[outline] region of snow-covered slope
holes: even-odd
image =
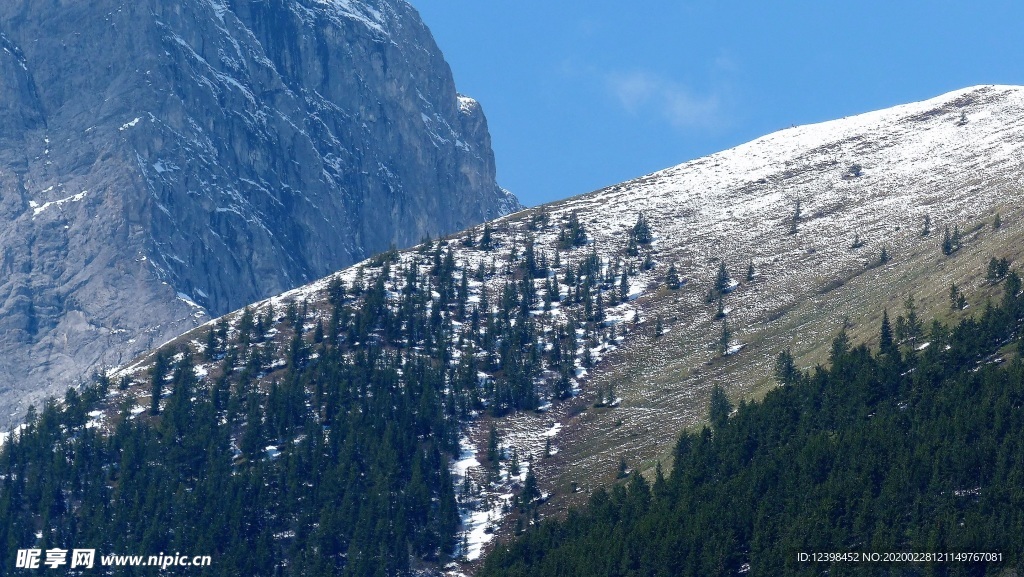
[[[930,213],[934,226],[965,222],[991,212],[991,203],[1019,198],[1019,177],[1024,135],[1024,88],[989,86],[964,89],[925,101],[825,123],[789,128],[740,146],[562,203],[559,209],[586,211],[596,231],[613,231],[632,224],[638,211],[647,212],[665,247],[679,247],[680,256],[770,258],[795,244],[819,243],[820,260],[847,254],[844,247],[857,231],[867,240],[899,243],[915,236],[925,215]],[[777,230],[786,231],[797,200],[802,201],[801,233],[792,239],[778,238]],[[858,177],[850,173],[854,164],[862,168]],[[903,234],[894,234],[901,225]]]
[[[552,265],[547,277],[534,280],[541,297],[531,315],[537,325],[537,345],[544,349],[567,320],[583,316],[583,305],[566,300],[543,307],[545,288],[556,281],[560,298],[568,296],[567,271],[596,254],[602,270],[605,317],[574,335],[579,349],[573,399],[555,402],[540,412],[522,412],[502,417],[499,426],[506,449],[537,456],[551,440],[551,458],[532,461],[545,489],[558,502],[610,478],[622,456],[630,467],[647,467],[666,451],[679,429],[701,420],[710,386],[719,382],[735,397],[749,396],[771,385],[771,362],[780,351],[790,347],[804,367],[824,360],[821,347],[845,320],[855,339],[870,339],[884,306],[896,314],[911,291],[925,314],[970,314],[971,310],[950,312],[947,298],[950,281],[964,287],[971,305],[981,303],[991,290],[978,281],[990,256],[1019,258],[1024,234],[1020,204],[1024,162],[1024,87],[982,86],[957,91],[930,100],[825,123],[787,129],[728,150],[596,192],[492,221],[494,250],[485,250],[467,239],[481,240],[483,226],[451,237],[443,249],[452,251],[456,276],[492,267],[493,273],[469,284],[469,302],[478,307],[486,290],[493,308],[508,280],[521,278],[525,247],[532,241],[538,258]],[[368,260],[328,278],[255,305],[254,311],[283,311],[291,301],[309,304],[308,328],[327,320],[327,289],[333,277],[370,284],[383,269]],[[480,498],[462,500],[469,556],[476,556],[491,536],[486,527],[500,524],[503,503],[518,480],[506,475]],[[462,459],[452,465],[457,483],[468,476],[484,485],[476,456],[485,440],[481,424],[470,421],[465,427]],[[722,322],[717,304],[706,299],[722,263],[731,278],[721,304],[732,335],[725,355],[719,349]],[[628,253],[629,235],[642,212],[651,225],[654,241]],[[391,265],[400,270],[429,267],[432,250],[402,252]],[[586,245],[569,247],[560,238],[574,212],[587,233]],[[945,228],[962,232],[962,248],[946,256],[940,249]],[[207,329],[201,327],[172,343],[201,350]],[[142,375],[152,358],[147,356],[114,373],[115,377]],[[677,291],[665,287],[665,274],[673,264],[684,282]],[[387,284],[390,298],[396,302],[403,289],[401,274]],[[541,371],[534,384],[547,392],[557,375]],[[144,396],[144,386],[117,394]],[[226,317],[234,328],[241,314],[237,312]],[[456,333],[471,330],[457,322]],[[998,212],[1002,227],[991,226]],[[588,354],[595,364],[583,369]],[[201,365],[200,375],[216,369]],[[890,260],[881,263],[883,246]]]

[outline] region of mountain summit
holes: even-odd
[[[5,414],[22,411],[42,387],[53,393],[92,368],[122,362],[204,320],[325,275],[393,245],[404,246],[519,209],[515,197],[498,187],[486,120],[478,103],[456,92],[451,72],[417,12],[403,0],[279,0],[252,2],[207,0],[65,3],[44,7],[27,0],[0,5],[0,222],[0,406]]]

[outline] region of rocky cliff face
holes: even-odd
[[[119,363],[203,320],[324,275],[394,244],[402,246],[513,211],[519,202],[497,186],[486,121],[477,103],[456,93],[450,70],[415,10],[402,0],[221,0],[55,1],[43,6],[31,0],[14,0],[0,4],[0,251],[0,425],[5,424],[43,394],[56,392],[95,368]]]

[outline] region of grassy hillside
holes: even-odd
[[[1024,310],[1020,277],[1012,272],[1000,287],[1005,292],[979,316],[950,325],[923,322],[916,339],[895,340],[890,322],[880,326],[878,352],[852,344],[845,332],[830,342],[829,367],[800,372],[783,356],[774,372],[781,385],[753,403],[742,402],[735,411],[717,388],[710,412],[710,427],[680,435],[673,450],[674,469],[667,475],[658,469],[649,481],[635,472],[628,482],[592,492],[585,508],[571,511],[563,521],[534,524],[519,537],[499,544],[480,574],[492,577],[563,575],[614,576],[649,575],[1016,575],[1022,570],[1024,447],[1024,360],[1018,357],[1024,346],[1020,333]],[[1018,355],[1006,361],[1007,348]]]
[[[799,367],[810,368],[826,362],[830,339],[845,325],[854,341],[872,343],[884,309],[894,318],[903,313],[907,296],[913,295],[919,315],[951,322],[977,314],[998,290],[983,277],[992,256],[1018,262],[1024,257],[1024,229],[1021,210],[1009,202],[995,209],[992,217],[967,223],[962,249],[947,257],[941,250],[942,232],[908,240],[885,266],[876,266],[874,250],[864,260],[834,274],[817,275],[808,286],[801,279],[771,286],[762,272],[750,283],[743,282],[726,301],[736,311],[728,316],[737,341],[744,345],[739,352],[723,358],[713,348],[721,330],[716,304],[693,297],[707,290],[699,285],[681,289],[682,296],[663,289],[641,301],[647,316],[663,316],[667,333],[658,339],[649,330],[624,348],[611,354],[604,369],[594,374],[591,389],[614,383],[623,401],[615,410],[586,410],[572,420],[564,447],[557,457],[555,482],[564,496],[573,485],[592,489],[614,478],[620,457],[626,457],[630,464],[650,473],[657,459],[669,465],[668,452],[678,431],[702,424],[712,386],[722,385],[733,400],[760,398],[776,384],[770,377],[772,363],[781,350],[791,349]],[[775,309],[743,314],[747,304],[761,299],[766,291],[794,294],[790,302]],[[949,295],[951,282],[962,288],[968,303],[967,309],[951,309]],[[991,228],[996,210],[1003,224],[998,230]],[[809,276],[815,274],[812,263],[789,265],[806,268]]]

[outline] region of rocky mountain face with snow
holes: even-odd
[[[520,208],[516,199],[497,185],[487,126],[480,105],[456,92],[449,68],[416,11],[403,0],[273,0],[266,2],[223,0],[62,2],[44,7],[27,0],[0,4],[0,293],[0,423],[7,423],[45,392],[55,392],[94,369],[121,363],[206,319],[320,277],[381,250],[460,229]]]
[[[463,554],[471,560],[482,554],[495,533],[512,530],[506,515],[523,477],[487,461],[490,423],[495,423],[503,454],[532,455],[531,466],[553,508],[586,496],[592,488],[614,481],[621,457],[631,469],[651,470],[666,454],[681,429],[704,420],[710,387],[720,383],[734,400],[755,397],[774,384],[772,366],[779,352],[790,349],[801,369],[827,362],[829,339],[844,325],[854,342],[872,342],[884,309],[895,319],[912,293],[919,317],[954,319],[983,310],[986,300],[999,297],[1002,287],[982,280],[993,256],[1015,263],[1024,257],[1024,87],[978,86],[920,102],[820,124],[790,128],[722,152],[579,197],[520,212],[423,247],[363,263],[251,307],[248,315],[285,318],[288,307],[309,311],[298,334],[283,329],[263,351],[275,351],[260,378],[268,388],[299,343],[331,342],[322,327],[339,326],[330,303],[335,287],[378,287],[373,310],[403,314],[410,294],[430,295],[427,309],[453,350],[444,357],[453,376],[473,354],[484,401],[512,376],[532,382],[540,410],[484,410],[471,413],[461,432],[461,455],[450,464],[455,483],[471,488],[459,494]],[[124,382],[109,406],[122,406],[127,397],[140,413],[146,405],[152,353],[111,374]],[[187,348],[202,356],[214,324],[189,332],[168,345],[166,352],[179,355]],[[246,315],[237,310],[216,325],[228,341],[236,340]],[[368,293],[348,291],[342,323],[355,321]],[[395,341],[411,358],[435,346]],[[198,366],[197,375],[218,374],[220,360]],[[951,283],[967,297],[951,307]],[[459,286],[458,304],[441,286]],[[386,325],[373,342],[390,343]],[[506,359],[530,362],[510,372]],[[517,334],[511,357],[505,331]],[[637,233],[641,213],[651,235]],[[946,230],[960,241],[945,249]],[[679,279],[669,287],[670,269]]]

